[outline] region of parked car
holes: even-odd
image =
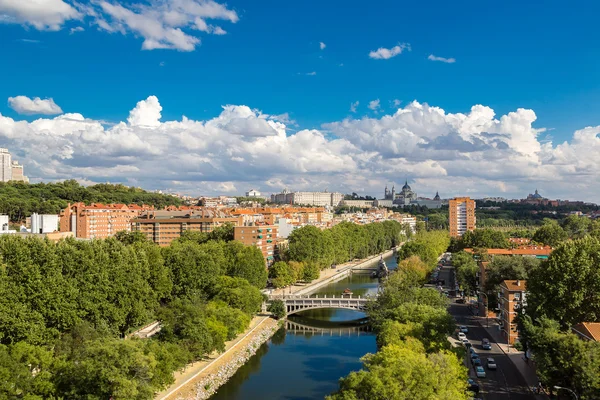
[[[469,349],[470,357],[471,359],[476,357],[480,357],[479,356],[474,349],[470,348],[472,349]]]
[[[486,376],[486,374],[484,368],[481,366],[477,366],[475,369],[477,377],[480,378],[485,378]]]
[[[488,369],[492,370],[496,370],[497,368],[497,366],[495,362],[494,358],[487,358],[487,365]]]
[[[463,343],[466,348],[471,348],[472,346],[472,345],[469,340],[465,338],[465,339],[462,340]]]
[[[474,357],[476,358],[472,358],[472,362],[475,367],[480,366],[482,365],[481,361],[479,357]]]
[[[479,384],[472,379],[469,378],[467,381],[468,385],[468,390],[476,394],[478,394],[480,390],[480,388]]]
[[[465,326],[461,326],[460,325],[459,330],[462,332],[466,334],[467,332],[468,334],[468,328]]]
[[[485,338],[482,341],[482,348],[485,350],[491,350],[492,348],[489,339]]]
[[[465,303],[465,299],[463,298],[458,298],[456,301],[456,303],[463,304]]]
[[[465,333],[459,331],[457,335],[458,339],[463,341],[466,340],[466,337]]]

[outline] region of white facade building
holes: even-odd
[[[0,215],[0,231],[8,231],[9,229],[9,216],[7,215]]]
[[[12,180],[12,159],[11,155],[8,150],[4,148],[0,148],[0,181],[5,182]]]
[[[54,232],[59,230],[59,216],[50,214],[48,215],[41,215],[34,212],[31,216],[31,233],[49,233]]]
[[[258,191],[254,189],[252,189],[247,192],[246,193],[246,197],[261,197],[261,193]]]
[[[343,194],[338,192],[289,192],[286,188],[280,193],[271,195],[271,201],[275,203],[282,204],[308,205],[317,206],[332,206],[334,207],[339,206],[343,199]]]
[[[408,215],[401,215],[399,222],[402,224],[408,224],[413,232],[413,233],[416,232],[416,217],[412,216],[407,214]]]

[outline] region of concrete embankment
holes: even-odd
[[[353,273],[353,271],[360,273],[370,273],[377,265],[381,257],[386,258],[394,254],[394,249],[385,252],[381,255],[377,255],[357,262],[353,262],[346,264],[337,270],[337,272],[332,275],[320,280],[315,281],[299,290],[296,291],[292,294],[301,295],[308,295],[321,288],[331,283],[336,282],[348,276]]]

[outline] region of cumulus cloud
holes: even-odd
[[[381,47],[376,50],[370,52],[369,57],[373,59],[389,59],[396,56],[400,54],[405,50],[410,51],[411,49],[410,44],[406,43],[400,43],[390,49]]]
[[[312,72],[302,73],[298,73],[298,75],[314,76],[318,75],[317,74],[316,71],[310,71]]]
[[[79,26],[80,27],[75,27],[70,29],[70,34],[75,34],[73,33],[81,32],[85,30],[84,28]]]
[[[320,42],[319,45],[321,50],[324,50],[326,48],[326,44],[324,42]]]
[[[369,102],[368,107],[370,109],[374,111],[377,111],[380,107],[380,101],[381,100],[377,99]]]
[[[359,101],[354,101],[356,102],[351,103],[350,107],[350,111],[353,113],[355,113],[357,110],[358,105],[359,107]]]
[[[32,115],[36,114],[51,115],[59,114],[63,113],[62,109],[56,104],[52,98],[46,99],[40,99],[38,96],[32,99],[26,96],[8,97],[8,103],[11,108],[20,114]]]
[[[120,3],[103,0],[93,1],[88,4],[74,3],[70,5],[61,0],[40,0],[34,1],[0,0],[0,22],[17,23],[27,26],[32,26],[39,30],[60,30],[65,21],[88,18],[98,29],[112,33],[130,34],[143,39],[142,50],[165,49],[173,49],[181,51],[193,51],[201,42],[199,32],[216,35],[223,35],[227,33],[221,26],[210,24],[210,20],[220,20],[231,23],[239,22],[239,17],[235,11],[213,0],[174,0],[170,1],[154,0],[147,2],[136,2]],[[82,27],[71,28],[70,33],[82,31]]]
[[[319,129],[302,129],[290,134],[287,124],[289,114],[270,115],[243,105],[226,105],[213,119],[198,121],[183,117],[179,120],[161,120],[162,106],[154,95],[135,104],[126,121],[109,126],[78,113],[70,113],[51,118],[45,117],[29,122],[0,115],[0,140],[12,151],[24,155],[26,173],[35,180],[79,179],[88,182],[121,182],[150,189],[177,187],[178,191],[193,194],[239,193],[251,187],[272,193],[286,187],[298,190],[336,190],[347,192],[359,190],[379,196],[386,183],[399,183],[407,177],[415,182],[410,185],[422,196],[433,196],[438,189],[443,197],[459,195],[521,197],[538,187],[545,196],[594,200],[600,193],[600,161],[597,156],[600,149],[600,125],[577,130],[570,140],[556,144],[538,139],[543,129],[535,128],[536,116],[534,110],[518,109],[500,116],[487,106],[475,105],[462,113],[449,113],[441,108],[414,101],[391,113],[373,118],[350,118],[325,124]]]
[[[428,60],[435,61],[443,62],[444,63],[454,63],[456,62],[455,58],[449,58],[439,57],[432,54],[431,53],[428,57]]]
[[[44,30],[55,31],[60,30],[65,21],[81,18],[82,15],[73,7],[67,3],[61,0],[40,0],[34,1],[12,0],[0,0],[0,22],[8,23],[21,24],[27,26],[31,26],[39,30]]]

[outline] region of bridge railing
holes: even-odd
[[[352,299],[356,300],[357,299],[367,300],[374,299],[378,296],[374,295],[368,295],[364,296],[358,295],[357,296],[351,295],[338,296],[332,295],[329,296],[325,295],[320,296],[318,295],[305,295],[284,294],[280,295],[269,295],[269,300],[287,300],[316,299],[331,299],[340,300],[345,299],[347,300]]]

